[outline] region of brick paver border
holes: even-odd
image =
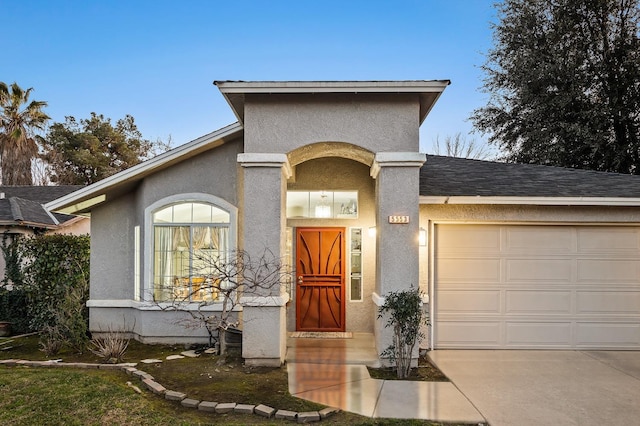
[[[180,402],[182,406],[215,413],[238,413],[251,414],[268,418],[285,419],[301,423],[318,422],[337,413],[340,409],[328,407],[320,411],[304,412],[300,413],[286,410],[280,410],[262,404],[254,405],[231,403],[220,403],[209,401],[201,401],[189,398],[185,393],[167,389],[149,374],[134,367],[131,363],[115,364],[69,363],[50,361],[33,361],[9,359],[0,361],[0,365],[51,368],[101,369],[106,370],[120,370],[131,376],[136,377],[143,383],[148,390],[155,394],[162,396],[167,400]]]

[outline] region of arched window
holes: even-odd
[[[204,202],[184,202],[160,208],[152,213],[153,233],[153,294],[156,301],[198,302],[217,299],[216,284],[210,282],[215,266],[226,261],[230,250],[229,243],[230,213],[215,206]]]

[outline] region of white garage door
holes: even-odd
[[[607,226],[475,225],[440,224],[435,226],[435,262],[434,338],[435,348],[565,349],[569,348],[640,349],[640,228]]]

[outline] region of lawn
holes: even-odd
[[[184,408],[177,402],[168,401],[146,390],[138,380],[120,371],[73,369],[58,369],[16,366],[0,366],[0,425],[32,425],[37,424],[58,425],[100,425],[104,424],[153,425],[246,424],[283,424],[292,422],[265,419],[252,415],[206,413],[193,409]],[[282,409],[301,412],[322,409],[320,405],[293,397],[288,393],[286,368],[252,368],[244,365],[237,353],[225,358],[203,354],[197,358],[187,358],[146,365],[138,364],[137,368],[144,370],[168,389],[186,393],[190,398],[220,402],[263,404]],[[37,335],[12,340],[0,338],[0,359],[46,360],[44,353],[39,350]],[[148,358],[164,359],[169,355],[178,354],[185,349],[179,346],[144,345],[132,340],[123,362],[136,362]],[[388,425],[400,424],[433,425],[437,423],[418,421],[414,422],[372,419],[342,412],[322,421],[322,424]],[[63,351],[54,358],[68,362],[82,362],[99,363],[97,357],[91,353],[77,354]],[[142,389],[142,393],[138,393],[127,382]]]

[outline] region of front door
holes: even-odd
[[[297,228],[296,233],[296,330],[301,331],[345,331],[345,266],[344,262],[345,236],[344,228]]]

